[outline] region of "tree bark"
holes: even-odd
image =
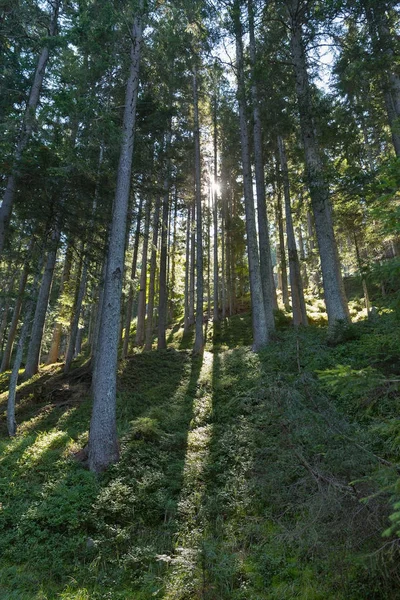
[[[246,117],[246,102],[243,57],[242,26],[240,19],[240,8],[239,3],[235,1],[234,18],[236,45],[236,59],[238,94],[240,126],[241,148],[246,224],[249,271],[253,333],[253,350],[258,351],[269,343],[269,333],[266,321],[260,267],[258,246],[255,214],[252,177],[250,159],[249,138]]]
[[[333,228],[332,213],[329,197],[329,189],[324,177],[322,161],[314,128],[313,111],[301,24],[297,19],[298,0],[291,0],[291,48],[296,84],[296,88],[308,181],[321,261],[325,302],[328,316],[329,327],[332,331],[338,321],[349,321],[350,317],[341,273],[338,252]]]
[[[254,157],[257,203],[258,232],[259,236],[260,264],[260,270],[264,301],[265,317],[267,328],[270,335],[275,330],[274,311],[278,307],[273,272],[269,234],[268,217],[266,207],[264,165],[262,145],[262,131],[257,82],[257,78],[255,70],[256,66],[256,49],[254,25],[254,11],[253,0],[248,0],[249,42],[251,73],[251,97],[252,101]]]
[[[51,246],[48,253],[44,272],[42,280],[36,305],[30,341],[29,343],[25,368],[24,373],[24,379],[28,379],[37,373],[39,369],[40,355],[47,309],[50,295],[56,261],[58,246],[60,238],[60,230],[57,225],[53,232],[51,242]]]
[[[12,170],[8,178],[0,209],[0,256],[2,252],[9,223],[11,217],[17,181],[17,173],[19,165],[23,152],[27,145],[32,133],[35,120],[35,115],[37,107],[49,57],[49,47],[44,45],[39,56],[31,87],[19,137],[15,151]],[[55,0],[52,4],[53,8],[48,31],[48,37],[54,37],[57,32],[57,25],[59,9],[61,0]]]
[[[203,270],[203,255],[202,222],[201,187],[201,167],[200,144],[199,116],[198,111],[198,93],[197,70],[195,65],[193,75],[193,98],[194,120],[194,139],[195,161],[195,194],[196,216],[196,288],[197,295],[196,298],[196,326],[195,333],[194,352],[198,353],[202,351],[204,344],[203,319],[203,295],[204,291]]]
[[[213,322],[219,322],[219,274],[218,251],[218,139],[217,116],[217,96],[215,96],[213,110],[213,159],[214,165],[213,174],[214,178],[213,193],[213,238],[214,236],[213,245]]]
[[[158,195],[155,202],[155,206],[153,218],[152,233],[152,243],[150,263],[149,297],[148,300],[147,317],[145,333],[145,345],[144,350],[148,351],[152,349],[153,320],[155,289],[156,268],[157,258],[158,237],[161,197]]]
[[[167,276],[167,263],[168,225],[169,203],[170,171],[169,158],[167,161],[167,171],[164,183],[164,191],[162,217],[161,242],[160,259],[159,294],[159,309],[158,336],[157,349],[163,349],[167,348],[166,339],[167,313],[168,301]],[[168,136],[167,148],[169,148],[171,136]]]
[[[61,323],[56,321],[53,332],[52,340],[49,353],[47,360],[47,364],[52,364],[57,362],[59,357],[59,353],[60,345],[62,334],[62,327]],[[71,271],[72,261],[72,248],[69,244],[66,250],[65,259],[61,282],[59,294],[59,299],[62,296],[65,286],[69,280]],[[61,307],[58,309],[61,310]]]
[[[295,238],[292,218],[290,194],[290,187],[286,153],[284,143],[282,137],[278,135],[278,144],[281,168],[285,201],[286,226],[287,236],[287,243],[289,262],[290,283],[292,303],[293,323],[295,327],[301,325],[306,326],[308,325],[300,267]]]
[[[149,236],[150,224],[151,204],[152,204],[150,196],[146,200],[144,231],[143,240],[142,259],[140,281],[140,285],[138,301],[137,322],[135,342],[138,346],[142,346],[144,342],[145,332],[146,301],[147,293],[147,270],[148,256]]]
[[[83,263],[76,299],[73,310],[73,316],[70,329],[70,333],[64,369],[64,373],[68,373],[70,370],[73,358],[74,358],[79,325],[79,321],[82,307],[82,305],[86,290],[88,267],[88,258],[86,254],[83,258]],[[82,248],[82,252],[84,252],[84,248]]]
[[[135,234],[132,263],[130,280],[129,285],[129,291],[125,315],[124,335],[122,351],[122,358],[126,358],[128,352],[130,333],[130,329],[132,318],[134,295],[134,282],[136,279],[137,261],[138,255],[142,214],[143,199],[141,195],[139,201],[138,210]]]
[[[108,251],[107,266],[96,362],[93,377],[93,405],[89,436],[89,469],[95,472],[102,471],[119,459],[116,420],[116,395],[117,361],[121,308],[122,281],[124,265],[125,236],[131,178],[137,100],[139,81],[139,69],[142,39],[142,22],[143,0],[141,0],[138,13],[134,20],[131,35],[131,50],[130,71],[126,89],[121,148],[117,176],[117,181]]]
[[[189,291],[190,265],[190,253],[191,231],[191,206],[188,206],[187,209],[186,239],[185,262],[185,277],[184,300],[184,333],[187,333],[190,325],[190,320]]]

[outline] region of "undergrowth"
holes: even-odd
[[[70,402],[56,402],[51,395],[35,392],[42,384],[39,378],[20,401],[17,413],[19,433],[12,441],[6,438],[4,415],[1,422],[0,535],[0,597],[9,600],[163,599],[167,600],[390,599],[400,597],[399,562],[400,485],[397,465],[400,439],[399,412],[400,324],[395,313],[384,312],[373,321],[361,320],[351,327],[342,343],[328,347],[323,323],[295,332],[284,315],[277,315],[280,325],[270,346],[257,356],[250,351],[250,315],[240,314],[207,329],[205,355],[191,356],[192,332],[185,336],[179,326],[170,331],[168,351],[139,353],[120,363],[118,413],[121,460],[98,479],[82,467],[75,454],[86,444],[91,407],[87,391]]]

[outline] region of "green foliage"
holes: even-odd
[[[400,523],[398,471],[390,465],[398,459],[400,432],[397,418],[399,410],[399,384],[393,371],[400,362],[399,324],[394,313],[384,313],[371,321],[357,322],[353,338],[331,347],[326,344],[326,331],[323,327],[303,329],[279,328],[276,340],[258,356],[242,343],[249,343],[250,315],[238,315],[210,329],[205,356],[192,358],[185,349],[136,354],[120,365],[118,412],[121,461],[97,479],[73,459],[73,454],[85,444],[91,404],[57,407],[26,389],[36,399],[23,401],[18,408],[18,422],[24,421],[17,438],[1,441],[0,596],[12,599],[79,600],[138,599],[273,600],[290,598],[383,599],[397,597],[399,575],[395,550]],[[175,332],[174,342],[180,347],[183,338]]]

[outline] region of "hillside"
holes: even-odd
[[[400,598],[399,542],[395,534],[399,519],[393,505],[398,498],[399,423],[400,325],[397,313],[382,309],[375,320],[361,320],[347,329],[342,344],[327,346],[325,326],[313,326],[297,332],[282,324],[268,348],[256,355],[249,348],[250,317],[247,313],[227,319],[224,325],[208,329],[207,343],[202,356],[194,356],[186,349],[192,342],[177,326],[169,332],[170,349],[135,354],[119,364],[118,423],[121,461],[98,478],[84,467],[81,451],[87,442],[91,403],[89,399],[90,378],[86,367],[77,365],[68,377],[59,374],[57,365],[20,387],[17,420],[20,425],[17,437],[7,440],[4,414],[1,423],[0,597],[8,600],[165,599],[184,600],[389,599]]]

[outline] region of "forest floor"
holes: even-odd
[[[398,460],[400,439],[400,319],[398,313],[382,309],[374,321],[360,320],[344,332],[344,342],[329,347],[324,326],[313,326],[297,332],[283,324],[269,347],[258,355],[250,352],[250,315],[237,315],[216,326],[209,325],[204,355],[191,356],[192,335],[184,337],[178,325],[170,331],[168,351],[137,353],[119,364],[118,422],[122,460],[97,479],[77,459],[87,440],[91,406],[89,398],[90,377],[84,366],[77,366],[68,378],[61,376],[61,364],[48,369],[20,388],[17,414],[18,436],[8,440],[4,415],[7,377],[0,379],[1,420],[0,425],[0,599],[5,600],[126,600],[181,600],[400,599],[399,518],[395,506],[400,499]]]

